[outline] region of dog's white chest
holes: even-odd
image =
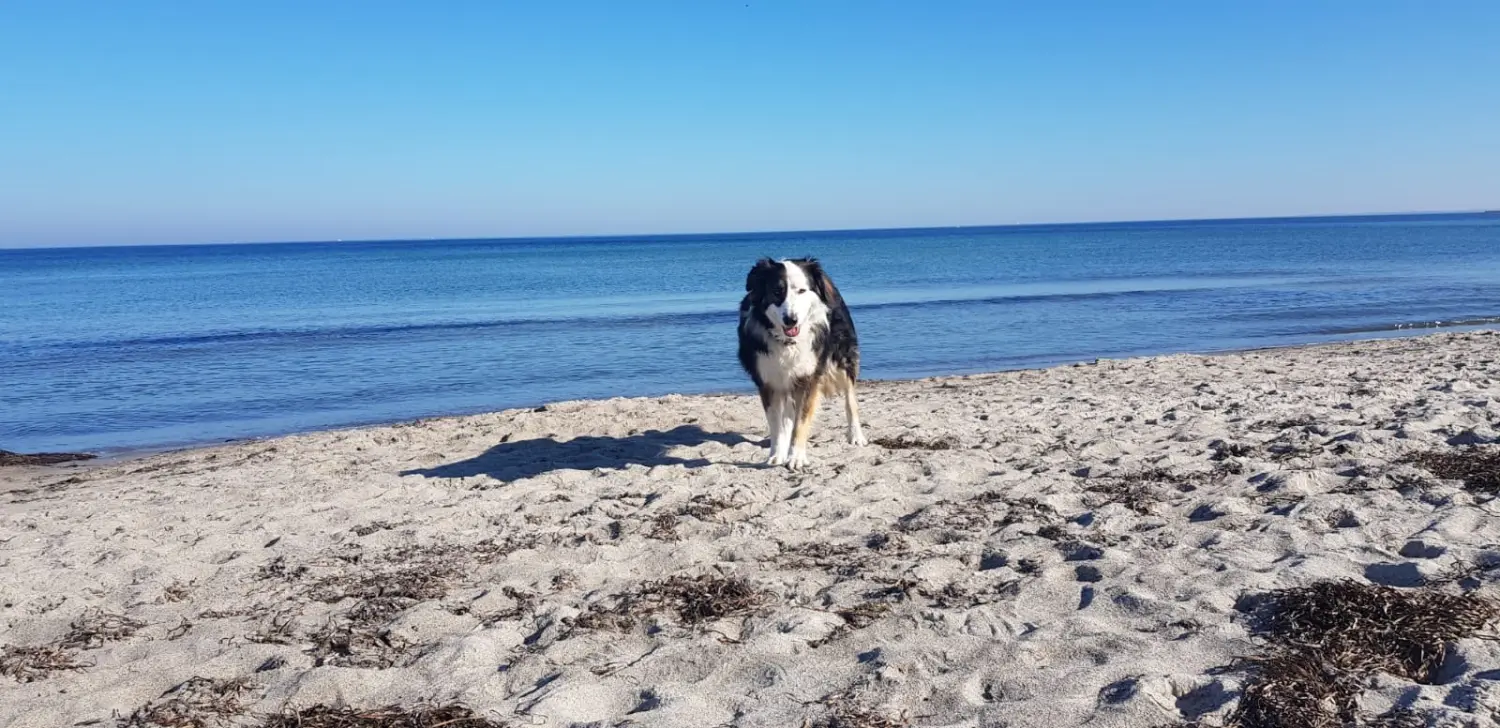
[[[772,389],[782,391],[790,390],[794,382],[813,376],[816,369],[817,357],[810,339],[800,339],[791,345],[787,345],[776,342],[765,352],[758,355],[756,363],[760,378]]]

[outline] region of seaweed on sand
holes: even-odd
[[[769,596],[744,578],[726,578],[710,575],[694,577],[679,575],[665,580],[646,582],[635,589],[612,597],[609,604],[596,604],[573,620],[573,624],[582,628],[624,630],[632,628],[642,619],[657,612],[672,611],[684,625],[698,625],[733,616],[747,616],[758,611],[769,602]]]
[[[1348,580],[1316,582],[1312,585],[1269,593],[1257,606],[1253,629],[1272,645],[1265,655],[1245,661],[1256,673],[1227,724],[1239,728],[1340,728],[1351,725],[1399,727],[1418,724],[1410,714],[1394,713],[1372,717],[1361,714],[1356,699],[1374,672],[1385,672],[1421,683],[1432,683],[1457,639],[1479,636],[1500,618],[1500,604],[1475,594],[1455,595],[1431,586],[1418,589],[1400,589]]]
[[[1462,481],[1466,490],[1489,495],[1500,495],[1500,448],[1467,447],[1459,449],[1418,452],[1403,458],[1401,462],[1408,463],[1428,471],[1438,478]]]
[[[462,705],[450,704],[442,706],[426,705],[407,707],[393,705],[381,708],[365,709],[319,705],[271,716],[261,724],[261,728],[439,728],[508,728],[508,724],[481,715]]]
[[[242,694],[251,688],[247,678],[237,678],[228,680],[194,677],[166,691],[158,700],[146,704],[119,721],[118,728],[208,728],[212,726],[229,725],[232,719],[243,714],[246,707],[241,701]]]
[[[0,650],[0,676],[10,677],[19,682],[28,683],[44,679],[57,672],[82,670],[90,665],[77,661],[77,651],[56,645],[26,647],[16,646],[7,646]]]

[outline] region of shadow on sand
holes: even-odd
[[[652,430],[625,437],[582,436],[563,442],[548,438],[543,438],[501,443],[473,458],[434,467],[403,471],[400,475],[419,475],[431,478],[459,478],[485,475],[504,481],[526,478],[561,469],[591,470],[597,468],[620,469],[633,464],[652,466],[677,464],[692,467],[707,466],[711,461],[702,458],[686,459],[667,455],[670,449],[681,446],[694,446],[714,441],[731,447],[752,441],[739,434],[708,432],[695,425],[684,425],[665,432]]]

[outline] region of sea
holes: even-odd
[[[1037,367],[1112,357],[1234,350],[1500,326],[1500,214],[1462,214],[550,239],[495,239],[68,248],[0,250],[0,450],[109,452],[165,448],[588,398],[752,391],[736,360],[735,326],[746,273],[758,257],[816,256],[843,291],[859,329],[865,379],[895,379]]]

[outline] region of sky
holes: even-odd
[[[404,239],[830,229],[1492,209],[1500,204],[1500,4],[1491,0],[979,1],[783,0],[381,2],[377,0],[214,2],[0,0],[0,247],[355,239]]]

